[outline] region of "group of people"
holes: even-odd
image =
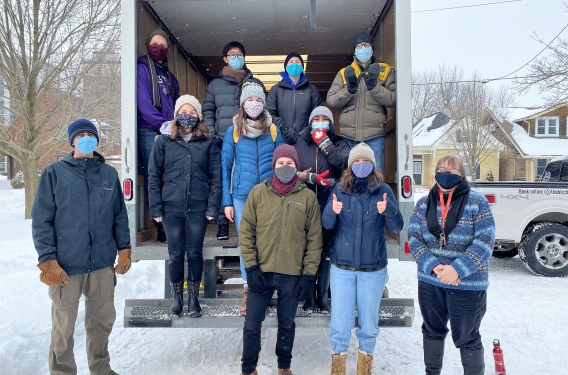
[[[339,125],[303,72],[303,57],[293,52],[286,57],[281,81],[268,92],[245,66],[245,47],[233,41],[223,49],[224,66],[218,78],[209,83],[203,104],[191,95],[180,95],[177,80],[167,69],[168,36],[158,29],[147,38],[148,54],[138,59],[138,138],[149,212],[158,228],[160,240],[167,241],[173,302],[170,311],[174,316],[183,313],[184,261],[187,257],[188,317],[202,316],[198,297],[203,267],[202,247],[208,221],[218,220],[218,239],[228,238],[227,222],[235,222],[239,237],[244,296],[240,311],[244,315],[242,373],[255,375],[261,346],[261,326],[273,294],[277,292],[278,332],[276,342],[279,375],[289,375],[295,334],[294,317],[300,302],[304,301],[303,309],[331,313],[329,341],[332,350],[331,375],[345,375],[348,348],[357,315],[357,374],[370,375],[379,327],[379,309],[383,290],[388,279],[385,228],[394,234],[403,229],[403,219],[395,195],[382,176],[386,109],[395,105],[395,69],[373,58],[373,38],[366,32],[355,35],[353,42],[354,62],[338,73],[327,96],[327,105],[340,111]],[[74,150],[64,159],[44,169],[33,208],[33,238],[39,256],[40,280],[49,286],[53,322],[49,361],[50,374],[77,374],[73,353],[73,332],[81,294],[86,296],[86,324],[89,368],[92,374],[112,375],[107,341],[115,319],[114,290],[117,275],[129,271],[131,251],[127,216],[117,174],[96,151],[98,131],[91,121],[81,118],[68,126],[69,142]],[[419,200],[409,226],[409,245],[418,265],[420,307],[423,315],[424,359],[427,374],[440,374],[448,319],[456,346],[461,350],[465,375],[483,374],[483,348],[478,330],[486,307],[487,263],[494,241],[494,225],[487,200],[468,188],[463,161],[458,157],[445,157],[437,164],[435,186],[428,197]],[[326,296],[331,288],[331,307]]]

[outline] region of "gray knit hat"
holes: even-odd
[[[175,104],[174,116],[178,114],[179,109],[185,104],[189,104],[193,106],[196,110],[198,113],[199,119],[203,120],[202,107],[197,98],[191,95],[181,95],[177,100]]]
[[[245,82],[242,86],[240,101],[240,106],[242,106],[245,100],[251,97],[255,96],[260,98],[265,105],[266,101],[266,98],[264,90],[262,86],[254,82]]]
[[[334,124],[333,114],[332,113],[327,107],[323,106],[319,106],[315,108],[314,108],[310,115],[309,120],[309,124],[311,124],[313,119],[317,116],[322,115],[326,117],[330,120],[330,128],[333,128]]]
[[[354,146],[350,151],[348,159],[348,167],[350,168],[354,161],[360,158],[366,158],[372,163],[374,168],[376,168],[376,162],[373,150],[364,142],[360,142],[360,143]]]

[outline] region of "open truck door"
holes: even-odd
[[[384,178],[396,193],[405,224],[399,235],[386,234],[389,259],[412,260],[407,241],[406,230],[414,205],[410,163],[412,159],[410,0],[360,0],[356,2],[336,0],[317,1],[295,0],[264,0],[160,1],[122,0],[121,66],[122,70],[122,139],[123,154],[122,175],[132,241],[132,261],[164,260],[166,264],[166,278],[164,298],[147,300],[125,300],[124,327],[203,327],[218,328],[243,327],[243,317],[239,315],[240,295],[233,290],[243,290],[241,285],[227,285],[217,282],[237,271],[239,251],[236,231],[233,224],[229,241],[216,241],[214,225],[209,225],[203,248],[204,267],[203,288],[200,303],[203,310],[201,318],[172,317],[167,314],[171,303],[167,271],[168,247],[155,241],[155,231],[144,205],[143,177],[138,175],[136,85],[136,58],[146,53],[145,38],[151,30],[160,27],[168,33],[172,44],[168,56],[169,68],[178,78],[181,94],[192,94],[202,102],[208,82],[216,77],[223,65],[220,51],[226,43],[237,39],[247,47],[247,65],[267,88],[278,82],[284,56],[293,51],[307,55],[305,73],[318,89],[325,104],[327,92],[337,72],[352,62],[352,36],[361,31],[368,31],[375,39],[374,53],[377,58],[396,68],[397,107],[388,110]],[[414,300],[406,298],[382,298],[379,326],[412,327],[414,316]],[[299,306],[295,322],[298,327],[328,327],[329,315],[306,313]],[[277,327],[275,311],[270,307],[264,327]],[[276,59],[269,56],[282,56]]]

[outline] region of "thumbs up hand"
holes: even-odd
[[[337,214],[338,214],[341,212],[343,205],[343,203],[337,200],[337,198],[335,194],[333,194],[332,210]]]
[[[377,202],[377,208],[379,213],[382,214],[384,213],[387,207],[388,201],[387,193],[384,193],[382,201]]]

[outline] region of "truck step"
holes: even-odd
[[[179,317],[169,315],[169,309],[172,302],[168,299],[149,299],[139,300],[131,299],[125,301],[124,322],[124,327],[141,328],[241,328],[244,323],[244,317],[239,315],[240,299],[228,298],[209,299],[200,299],[202,310],[202,318],[191,318],[186,315],[186,309]],[[405,298],[384,298],[381,303],[379,311],[379,327],[411,327],[415,316],[414,300]],[[324,314],[317,312],[305,312],[300,305],[297,310],[295,322],[297,327],[311,328],[328,327],[331,314]],[[277,317],[274,299],[267,311],[263,327],[277,328]]]

